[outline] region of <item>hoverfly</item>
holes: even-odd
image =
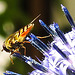
[[[11,55],[16,52],[19,53],[20,53],[19,49],[23,48],[24,50],[24,54],[26,54],[26,48],[22,45],[25,43],[30,43],[27,41],[25,41],[25,38],[32,29],[34,27],[34,23],[33,23],[40,15],[40,14],[32,21],[30,22],[32,23],[30,23],[17,31],[9,36],[4,42],[3,45],[3,50],[1,51],[5,50],[7,52],[11,53]],[[11,58],[11,60],[12,60],[12,59]]]

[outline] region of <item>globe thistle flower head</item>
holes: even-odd
[[[74,38],[73,38],[75,34],[74,33],[75,33],[74,31],[75,31],[74,27],[75,27],[74,24],[72,17],[71,16],[68,11],[66,7],[61,4],[62,9],[64,12],[70,24],[71,24],[72,27],[72,31],[68,33],[65,34],[59,29],[59,27],[57,23],[50,24],[49,28],[42,20],[39,20],[39,22],[41,25],[44,28],[48,34],[51,34],[52,35],[52,37],[55,40],[50,44],[51,47],[50,48],[49,50],[50,50],[49,54],[47,56],[45,55],[45,59],[43,60],[43,65],[44,65],[53,72],[54,75],[59,74],[59,75],[68,75],[68,73],[67,73],[67,69],[71,70],[71,74],[74,74],[75,73],[75,66],[74,66],[75,65],[74,63],[74,60],[75,60],[74,56],[75,52],[74,52],[74,46],[75,44],[71,45],[71,43],[74,41]],[[72,35],[73,33],[74,35]],[[40,73],[39,75],[41,75]],[[74,31],[73,30],[74,30]],[[73,38],[73,39],[72,38]],[[35,71],[34,72],[35,72]]]

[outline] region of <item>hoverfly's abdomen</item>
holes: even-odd
[[[11,47],[11,44],[15,44],[17,42],[23,42],[23,41],[27,35],[31,30],[33,28],[34,24],[27,24],[29,25],[25,26],[13,34],[12,34],[6,39],[5,43],[6,47]]]
[[[35,24],[30,24],[28,25],[21,29],[23,30],[20,30],[20,34],[22,35],[19,36],[23,37],[27,37],[25,36],[30,32],[34,25]]]
[[[12,37],[10,35],[10,39],[9,37],[7,43],[11,44],[11,43],[15,44],[15,42],[23,42],[23,41],[28,34],[34,26],[34,24],[27,24],[29,25],[25,26],[13,34]]]

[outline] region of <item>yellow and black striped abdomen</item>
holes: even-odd
[[[34,26],[34,24],[28,24],[28,25],[22,28],[18,31],[15,33],[18,34],[17,38],[21,43],[23,40],[28,34]]]
[[[15,44],[17,42],[23,42],[23,41],[27,35],[31,30],[34,26],[34,24],[29,24],[25,26],[13,34],[12,34],[6,39],[5,43],[6,47],[11,47],[11,44]]]

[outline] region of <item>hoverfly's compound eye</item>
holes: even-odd
[[[3,46],[3,48],[6,52],[10,52],[10,50],[6,48],[5,43],[4,41]]]

